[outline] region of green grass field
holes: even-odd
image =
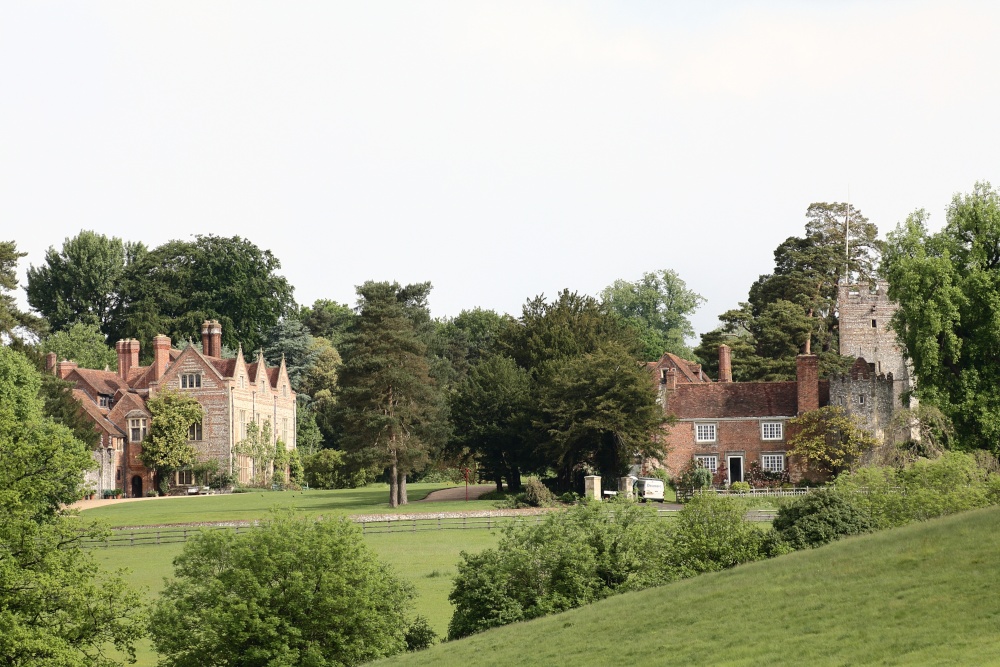
[[[842,541],[817,549],[678,582],[665,587],[614,597],[591,606],[521,624],[500,628],[457,642],[434,646],[430,650],[383,661],[378,665],[503,666],[526,660],[533,665],[953,665],[1000,665],[1000,508],[990,508]]]
[[[431,625],[440,636],[445,636],[451,615],[451,606],[448,599],[461,550],[475,552],[496,545],[497,533],[484,530],[444,530],[365,536],[365,540],[384,562],[388,563],[405,579],[413,584],[416,594],[414,604],[416,613],[427,617]],[[182,543],[158,546],[144,546],[97,549],[93,552],[105,569],[129,568],[128,581],[149,591],[147,598],[153,600],[163,586],[163,578],[172,575],[172,560],[182,550]],[[154,667],[158,658],[147,640],[138,645],[138,667]]]
[[[167,498],[107,505],[83,511],[80,516],[91,519],[100,519],[113,527],[154,525],[260,519],[274,508],[290,508],[306,516],[336,516],[353,514],[412,513],[495,509],[494,501],[417,502],[430,492],[455,485],[432,483],[408,484],[409,504],[395,509],[388,507],[388,485],[372,485],[358,489],[291,491],[258,491],[246,493],[190,497]]]

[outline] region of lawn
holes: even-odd
[[[483,633],[477,636],[377,663],[381,665],[467,665],[504,667],[528,654],[532,665],[676,664],[681,665],[1000,665],[1000,508],[989,508],[843,541],[817,549],[681,581],[664,587],[618,596],[580,609]]]
[[[388,563],[405,579],[412,583],[415,589],[415,612],[428,618],[431,625],[439,635],[445,636],[451,615],[451,606],[447,599],[461,551],[475,552],[496,545],[497,533],[484,530],[445,530],[365,536],[365,540],[384,562]],[[110,569],[125,567],[129,569],[128,580],[148,590],[151,601],[163,587],[163,578],[172,574],[172,559],[183,549],[181,544],[94,549],[94,553],[103,567]],[[154,667],[157,657],[148,641],[140,643],[137,659],[139,667]]]
[[[434,483],[408,484],[409,504],[392,510],[388,504],[388,485],[380,484],[357,489],[293,491],[257,491],[246,493],[188,497],[176,497],[117,503],[82,511],[83,518],[101,519],[114,527],[262,519],[272,508],[291,508],[306,516],[336,516],[343,515],[435,512],[495,509],[495,501],[417,502],[430,492],[455,485]]]

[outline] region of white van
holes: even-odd
[[[665,486],[662,480],[655,478],[638,478],[635,485],[637,499],[643,502],[650,500],[663,502],[665,498]]]

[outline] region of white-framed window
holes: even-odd
[[[776,422],[761,422],[761,439],[767,441],[779,441],[783,439],[783,422],[778,421]]]
[[[111,396],[104,394],[99,394],[99,407],[106,408],[110,407],[112,399]]]
[[[696,442],[702,443],[707,442],[715,442],[717,438],[717,424],[713,422],[711,423],[696,423],[695,428]]]
[[[202,422],[196,422],[189,427],[188,436],[188,440],[195,441],[200,441],[203,439]]]
[[[201,374],[197,373],[180,374],[180,385],[182,389],[191,388],[201,388]]]
[[[186,470],[178,470],[176,473],[176,485],[194,485],[194,477],[193,472],[190,468]]]
[[[696,462],[699,467],[704,468],[715,474],[718,468],[718,456],[714,455],[704,455],[695,457]]]
[[[860,405],[864,405],[865,403],[865,398],[864,394],[859,394],[858,397],[858,404]]]
[[[129,420],[130,442],[142,442],[145,438],[147,434],[147,420],[144,418],[133,418]]]
[[[763,470],[769,472],[782,472],[785,468],[785,455],[780,453],[774,454],[763,454],[761,458],[761,465]]]

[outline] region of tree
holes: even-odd
[[[342,360],[341,356],[326,338],[314,338],[312,347],[313,361],[303,376],[298,389],[300,397],[307,402],[303,408],[313,415],[313,420],[321,432],[328,446],[334,443],[337,429],[336,422],[336,409],[338,386],[338,375]]]
[[[549,462],[557,471],[561,488],[570,489],[574,473],[587,469],[598,471],[606,478],[615,479],[626,474],[637,457],[663,457],[662,448],[653,436],[663,422],[662,407],[656,402],[656,394],[647,371],[622,346],[609,344],[593,352],[548,363],[538,393],[538,409],[533,426],[547,437],[542,446]]]
[[[996,363],[996,351],[1000,345],[1000,330],[994,321],[1000,290],[1000,193],[988,183],[977,183],[970,194],[956,194],[947,211],[946,225],[936,234],[928,233],[926,211],[915,211],[889,235],[882,270],[889,282],[889,297],[899,305],[892,324],[916,377],[916,394],[922,401],[936,405],[954,424],[957,444],[961,447],[1000,450],[1000,396],[995,389],[1000,381],[1000,368]]]
[[[278,366],[284,358],[291,386],[299,392],[304,375],[309,372],[318,357],[319,349],[314,338],[300,320],[287,316],[269,330],[265,344],[265,359],[271,365]]]
[[[123,280],[122,296],[114,312],[107,332],[112,340],[133,337],[147,342],[161,332],[176,340],[199,338],[202,322],[207,319],[218,319],[222,325],[223,344],[232,349],[256,350],[264,345],[268,331],[293,309],[292,288],[284,277],[277,274],[281,262],[268,250],[262,250],[248,240],[235,236],[230,238],[198,235],[194,241],[170,241],[139,257],[127,265]]]
[[[634,282],[617,280],[601,292],[601,300],[607,308],[623,318],[636,329],[643,346],[643,359],[651,361],[658,360],[666,351],[688,358],[691,352],[684,339],[693,336],[695,332],[688,318],[706,300],[688,287],[675,271],[669,270],[643,273],[642,278]]]
[[[871,434],[862,428],[856,419],[839,406],[825,406],[805,413],[789,421],[789,429],[792,434],[789,438],[789,455],[797,457],[824,473],[834,475],[844,470],[864,452],[876,446],[877,442]]]
[[[407,633],[421,622],[411,616],[413,590],[373,556],[355,525],[344,519],[317,520],[278,515],[266,520],[252,531],[238,535],[230,531],[204,531],[186,545],[174,562],[176,572],[153,607],[150,629],[154,644],[165,667],[199,667],[203,665],[232,665],[277,667],[307,665],[314,667],[356,665],[407,650]]]
[[[50,334],[43,339],[41,343],[42,352],[47,353],[52,352],[56,353],[58,359],[74,360],[79,367],[100,370],[117,367],[117,353],[106,344],[105,337],[101,332],[97,324],[86,324],[82,322],[76,322],[63,329]]]
[[[830,489],[819,489],[790,503],[781,506],[773,523],[773,528],[787,544],[796,549],[817,547],[847,536],[871,532],[875,527],[865,513],[852,500],[851,495]]]
[[[8,337],[19,327],[24,327],[36,333],[44,331],[44,324],[35,317],[29,314],[21,312],[17,307],[15,297],[9,292],[14,292],[18,287],[17,270],[18,261],[27,254],[16,250],[16,243],[12,241],[0,242],[0,343],[4,337]]]
[[[494,355],[483,358],[470,369],[469,374],[450,397],[451,412],[456,444],[469,450],[496,482],[499,491],[502,487],[502,479],[506,477],[509,491],[518,493],[521,488],[521,472],[529,467],[528,434],[530,427],[530,378],[528,372],[521,368],[509,357]]]
[[[120,307],[126,268],[146,253],[145,245],[124,242],[120,239],[85,230],[74,237],[65,239],[62,250],[58,252],[52,246],[46,251],[44,264],[38,267],[30,266],[27,273],[27,297],[30,305],[45,316],[54,330],[62,330],[77,322],[99,326],[106,334],[114,311]]]
[[[73,438],[71,431],[42,416],[41,377],[24,356],[6,347],[0,347],[0,663],[13,666],[56,665],[107,667],[121,663],[107,653],[112,645],[127,657],[134,656],[134,643],[143,636],[144,621],[140,597],[118,576],[101,572],[89,552],[80,548],[81,540],[104,535],[98,526],[67,515],[63,507],[80,498],[84,470],[93,465],[87,445]]]
[[[246,435],[242,440],[234,445],[233,452],[250,458],[253,462],[253,484],[259,487],[264,487],[271,483],[274,473],[283,471],[288,462],[288,451],[285,443],[280,440],[275,440],[269,419],[265,421],[260,425],[253,421],[246,425]],[[285,477],[282,472],[281,479]]]
[[[148,399],[147,406],[152,417],[148,436],[143,442],[140,457],[144,465],[154,470],[161,478],[168,472],[182,468],[195,462],[196,454],[188,439],[191,426],[202,421],[203,411],[201,404],[190,395],[162,388],[155,396]]]
[[[753,342],[755,353],[749,360],[743,359],[743,374],[754,380],[790,380],[795,378],[794,357],[801,352],[817,354],[820,359],[820,372],[824,375],[847,369],[846,360],[839,355],[836,303],[838,285],[842,278],[861,283],[874,281],[881,248],[876,227],[855,208],[845,203],[812,203],[806,211],[805,236],[787,238],[774,250],[775,266],[773,273],[763,275],[751,286],[747,302],[720,316],[725,333],[748,337]],[[705,361],[711,351],[703,343],[701,360]],[[849,223],[849,243],[845,245],[845,226]]]
[[[315,338],[322,337],[329,341],[333,347],[338,348],[342,345],[357,315],[350,306],[325,299],[318,299],[311,307],[307,306],[300,307],[299,319]]]
[[[345,347],[344,361],[339,375],[338,420],[343,429],[342,443],[363,464],[388,468],[390,486],[390,507],[407,503],[405,486],[408,473],[422,467],[440,431],[442,397],[430,377],[426,345],[418,335],[418,322],[426,320],[426,298],[431,288],[430,283],[402,286],[397,283],[368,281],[359,287],[358,319]]]

